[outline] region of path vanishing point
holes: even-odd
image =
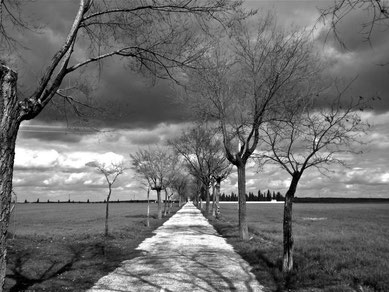
[[[241,258],[226,241],[223,237],[219,235],[195,206],[190,201],[159,228],[154,231],[155,235],[145,240],[136,249],[142,251],[142,255],[136,258],[122,262],[121,266],[106,276],[102,278],[88,291],[93,292],[150,291],[166,292],[171,291],[183,291],[187,292],[196,291],[249,291],[258,292],[263,291],[263,287],[257,282],[254,275],[250,272],[251,268],[248,263]]]

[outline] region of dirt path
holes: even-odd
[[[256,280],[254,276],[250,271],[250,267],[233,249],[214,229],[192,203],[188,203],[155,232],[155,236],[147,239],[139,245],[138,250],[142,250],[143,255],[134,259],[123,262],[121,267],[99,280],[88,292],[115,291],[183,291],[187,292],[196,291],[262,291],[262,287]]]

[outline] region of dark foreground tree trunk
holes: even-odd
[[[109,187],[109,191],[106,201],[106,206],[105,223],[105,231],[104,233],[105,237],[108,237],[109,233],[108,223],[109,213],[109,205],[111,193],[111,186],[109,183],[108,189]]]
[[[10,217],[10,213],[12,192],[12,184],[14,164],[15,146],[17,136],[21,120],[20,121],[20,116],[16,92],[17,74],[5,66],[0,65],[0,136],[0,213],[1,211],[0,220],[1,235],[0,244],[0,292],[4,284],[6,269],[6,257],[7,253],[6,246],[6,240]]]
[[[156,192],[157,190],[157,196],[158,210],[157,217],[158,219],[162,219],[162,209],[161,194],[161,189],[157,189]]]
[[[246,204],[246,191],[245,170],[245,164],[241,163],[237,166],[238,174],[238,187],[239,209],[239,233],[240,239],[244,240],[248,240],[249,238],[247,219]]]
[[[296,192],[298,182],[301,176],[299,172],[293,174],[292,180],[288,190],[285,196],[284,210],[283,227],[283,264],[282,269],[284,273],[288,273],[292,271],[293,267],[293,257],[294,241],[292,229],[292,213],[293,199]]]

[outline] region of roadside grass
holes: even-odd
[[[146,204],[138,203],[130,203],[110,204],[110,216],[109,221],[110,235],[107,239],[103,236],[105,204],[64,204],[47,203],[43,204],[19,204],[16,208],[16,213],[10,225],[10,233],[8,243],[8,261],[5,291],[13,292],[20,291],[84,291],[92,286],[100,278],[118,267],[122,261],[134,258],[140,253],[135,249],[144,239],[152,236],[154,230],[169,218],[169,216],[161,220],[156,219],[157,209],[155,204],[151,205],[150,227],[146,227]],[[179,208],[175,207],[173,213]]]
[[[295,267],[293,273],[288,278],[284,277],[281,271],[282,257],[282,220],[283,204],[247,204],[247,208],[251,240],[247,242],[239,241],[237,221],[238,218],[236,204],[221,204],[222,216],[220,220],[210,219],[219,233],[224,236],[227,240],[244,259],[250,263],[259,282],[265,286],[268,291],[323,291],[327,292],[360,291],[366,292],[379,291],[389,291],[389,204],[295,204],[293,224],[295,240]]]

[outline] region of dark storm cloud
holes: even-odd
[[[183,105],[178,103],[174,99],[174,93],[170,88],[168,83],[160,81],[156,84],[153,84],[134,73],[129,72],[119,68],[117,71],[105,77],[104,84],[100,94],[101,106],[105,109],[107,109],[104,122],[111,126],[131,128],[152,128],[163,122],[168,123],[180,122],[184,121],[184,114],[185,110]]]
[[[63,132],[65,131],[60,131],[56,132],[52,131],[27,131],[22,129],[19,133],[19,136],[23,138],[24,139],[36,139],[44,141],[56,141],[66,143],[78,143],[82,140],[82,136],[78,134]]]
[[[137,74],[123,69],[123,60],[108,59],[109,68],[99,80],[93,80],[92,90],[94,95],[98,90],[98,95],[91,96],[95,105],[104,109],[104,113],[87,111],[89,124],[101,127],[127,127],[131,128],[140,127],[151,128],[162,122],[173,122],[182,120],[182,108],[171,99],[172,94],[169,90],[169,86],[163,83],[153,86],[150,82],[140,83],[141,77]],[[54,55],[61,47],[71,26],[78,8],[78,1],[35,1],[24,5],[23,10],[33,26],[37,28],[35,32],[25,31],[18,35],[26,49],[21,48],[14,57],[19,77],[19,94],[21,98],[29,97],[34,91],[42,74]],[[63,108],[48,107],[35,119],[47,122],[52,120],[63,121],[67,118],[75,122],[78,118],[68,112],[69,117],[65,117]],[[88,49],[80,36],[71,62],[78,62],[88,57]],[[79,75],[90,76],[97,75],[95,66],[89,66],[87,70],[71,74],[63,83],[64,88],[73,84],[75,79],[79,79]],[[46,139],[57,139],[54,134],[41,138]],[[36,134],[25,134],[28,139]],[[69,142],[73,141],[68,136]]]
[[[369,42],[367,39],[367,28],[362,27],[371,20],[372,14],[368,10],[356,9],[351,12],[338,23],[337,30],[340,39],[335,39],[329,23],[331,18],[320,19],[320,10],[330,8],[335,2],[331,0],[319,1],[299,1],[291,0],[289,1],[243,1],[248,8],[254,9],[258,9],[258,16],[265,15],[267,9],[271,9],[276,15],[278,23],[288,28],[304,28],[311,29],[316,28],[313,32],[316,38],[317,47],[327,53],[326,57],[330,58],[331,62],[330,74],[332,78],[342,78],[346,84],[357,77],[351,88],[347,94],[346,99],[354,98],[358,98],[359,96],[370,97],[378,95],[382,100],[372,104],[373,109],[381,112],[389,110],[389,84],[386,79],[389,73],[389,65],[381,66],[383,64],[389,64],[389,35],[388,31],[389,25],[389,21],[378,23],[374,26]],[[345,44],[346,48],[342,47],[341,42]]]
[[[90,113],[89,124],[97,127],[152,128],[162,122],[173,123],[186,121],[189,115],[184,111],[184,107],[173,101],[173,93],[166,82],[161,82],[154,86],[135,73],[123,69],[123,62],[109,58],[109,68],[106,73],[105,68],[100,80],[95,81],[100,89],[95,88],[92,98],[98,105],[104,109],[104,113],[98,112]],[[389,34],[385,32],[375,32],[373,40],[373,48],[364,42],[358,25],[361,21],[360,13],[354,13],[340,23],[339,31],[348,47],[348,51],[340,51],[340,57],[336,61],[332,73],[334,77],[339,75],[349,79],[359,76],[353,87],[351,96],[370,96],[379,94],[383,99],[377,107],[381,110],[389,109],[389,84],[386,80],[389,67],[381,67],[376,64],[389,61],[389,54],[386,48],[389,43]],[[21,64],[21,69],[19,75],[21,91],[25,97],[32,93],[38,81],[39,77],[55,52],[59,49],[67,34],[77,9],[77,1],[37,1],[27,5],[32,18],[40,28],[40,34],[26,34],[24,42],[30,50],[23,52],[26,62]],[[249,8],[258,9],[258,17],[265,14],[268,9],[272,9],[281,25],[301,27],[320,27],[319,16],[319,8],[324,8],[331,5],[333,1],[294,1],[245,1],[244,5]],[[66,120],[62,110],[56,110],[48,108],[36,118],[43,121]],[[317,39],[318,44],[333,46],[336,50],[340,50],[339,45],[331,38],[324,39],[329,30],[325,27]],[[345,65],[343,58],[347,52],[353,53],[352,60]],[[76,57],[83,58],[86,52],[82,47],[77,50]],[[83,75],[94,75],[89,71],[84,71]],[[76,141],[76,137],[68,138],[69,142]],[[77,72],[70,78],[79,78]],[[57,139],[55,135],[51,135],[51,139]],[[28,134],[25,136],[30,137],[35,135]],[[74,121],[77,117],[71,117]]]

